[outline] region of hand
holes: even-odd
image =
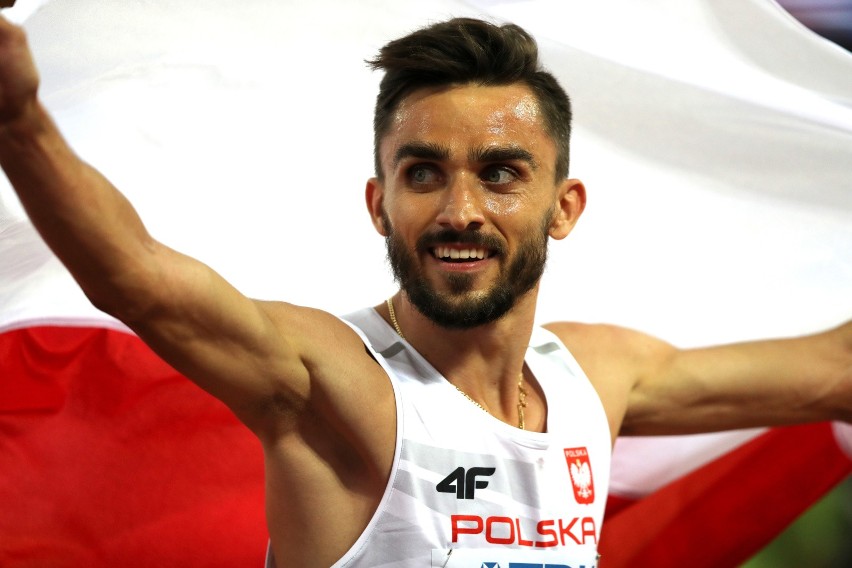
[[[39,80],[38,74],[23,29],[10,23],[4,18],[0,16],[0,125],[7,125],[23,115],[28,109],[33,107],[37,101],[36,96]]]

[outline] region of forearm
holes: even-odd
[[[107,310],[111,299],[118,301],[122,287],[128,287],[130,273],[139,270],[141,259],[153,243],[131,205],[102,175],[78,158],[65,141],[52,120],[39,102],[35,99],[17,119],[0,125],[0,163],[33,223],[47,243],[69,270],[95,304]]]
[[[750,342],[710,348],[680,351],[659,368],[659,372],[647,376],[632,394],[624,429],[633,433],[668,434],[802,423],[829,420],[852,421],[852,321],[827,331],[805,337]]]

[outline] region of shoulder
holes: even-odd
[[[676,349],[669,344],[648,334],[628,328],[611,324],[568,322],[547,323],[543,327],[558,336],[580,362],[592,363],[599,359],[604,359],[621,364],[648,364],[655,360],[671,355]]]
[[[279,302],[258,302],[271,320],[277,337],[293,345],[297,369],[287,376],[288,384],[279,390],[273,405],[279,412],[279,419],[268,434],[267,445],[278,447],[283,436],[293,431],[307,428],[317,432],[325,432],[325,438],[305,442],[318,444],[327,451],[346,453],[356,448],[361,456],[367,456],[386,467],[392,453],[395,430],[395,408],[393,388],[387,375],[357,332],[341,318],[320,310]]]
[[[269,301],[255,300],[255,303],[272,324],[277,333],[284,336],[295,344],[301,347],[300,351],[305,352],[315,350],[326,351],[330,349],[343,349],[352,348],[359,354],[363,352],[363,343],[360,337],[349,324],[339,317],[322,310],[297,305],[279,301]]]
[[[292,352],[291,358],[295,369],[285,375],[290,383],[290,395],[300,402],[297,406],[323,414],[348,413],[352,395],[361,392],[369,392],[374,396],[386,397],[392,393],[387,376],[375,359],[359,334],[341,318],[321,310],[280,302],[255,301],[271,323],[272,333],[275,339],[289,345]]]
[[[557,336],[573,355],[596,390],[606,410],[613,433],[618,432],[629,405],[630,395],[643,378],[654,375],[673,358],[677,350],[669,344],[648,334],[624,327],[610,324],[567,322],[553,322],[542,326]]]

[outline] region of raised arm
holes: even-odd
[[[852,321],[831,330],[803,337],[749,342],[697,349],[679,349],[643,333],[611,326],[572,324],[554,324],[550,326],[574,352],[604,400],[615,434],[630,435],[680,434],[834,420],[852,422]]]
[[[353,351],[363,355],[363,348],[346,326],[325,314],[280,303],[261,303],[243,296],[210,268],[161,244],[150,235],[129,202],[104,177],[74,154],[37,98],[38,78],[23,31],[0,18],[0,164],[17,192],[29,216],[45,240],[70,271],[91,301],[99,308],[126,323],[171,364],[228,405],[253,429],[263,428],[271,410],[302,403],[311,388],[306,363],[314,356],[308,348],[342,334],[353,344]]]

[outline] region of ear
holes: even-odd
[[[366,186],[365,193],[366,204],[374,227],[380,235],[387,236],[382,216],[383,207],[384,189],[383,185],[376,177],[368,179]]]
[[[550,228],[549,235],[553,238],[559,240],[564,239],[572,231],[584,209],[586,204],[586,191],[583,183],[577,179],[566,179],[559,186],[557,195],[558,199],[557,206],[557,210]]]

